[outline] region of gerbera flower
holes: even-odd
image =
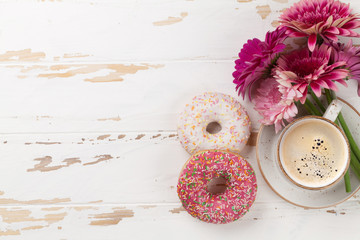
[[[311,52],[314,50],[318,34],[324,39],[328,39],[337,42],[337,35],[352,37],[359,37],[360,35],[351,30],[360,27],[360,22],[358,19],[358,15],[351,14],[351,9],[349,9],[349,4],[345,4],[338,1],[330,0],[302,0],[284,11],[284,12],[280,17],[280,24],[287,29],[287,34],[292,37],[302,37],[309,36],[308,41],[308,46]]]
[[[308,89],[309,86],[318,98],[321,94],[321,87],[337,91],[336,81],[346,86],[344,79],[348,77],[348,70],[344,68],[347,62],[342,61],[336,61],[331,64],[329,62],[331,55],[333,49],[329,46],[324,44],[319,47],[317,45],[312,53],[306,48],[294,51],[286,55],[282,55],[278,60],[278,65],[275,70],[275,79],[292,83],[294,88],[302,94],[300,100],[303,105],[305,101]]]
[[[285,29],[276,29],[275,31],[266,33],[266,37],[264,42],[256,38],[253,39],[244,44],[242,49],[239,54],[239,58],[235,62],[235,69],[237,69],[233,73],[234,80],[233,81],[236,85],[236,89],[244,98],[246,92],[249,91],[249,97],[251,100],[251,89],[254,83],[258,80],[270,76],[271,70],[277,58],[277,54],[283,50],[286,46],[282,43],[286,37],[285,33]]]
[[[349,78],[354,79],[358,81],[358,94],[360,97],[360,51],[359,47],[357,47],[353,46],[352,40],[350,40],[347,45],[339,43],[332,44],[333,49],[331,59],[332,62],[337,62],[342,61],[346,62],[346,67],[349,71]]]
[[[255,106],[255,110],[259,112],[264,118],[259,121],[266,125],[275,125],[275,129],[276,133],[281,130],[284,125],[284,120],[291,122],[298,112],[297,108],[294,102],[298,100],[299,96],[300,98],[302,94],[292,87],[291,83],[284,81],[278,81],[273,78],[267,78],[261,82],[254,99]]]

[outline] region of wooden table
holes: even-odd
[[[253,139],[242,153],[253,166],[257,174],[259,188],[256,202],[248,213],[238,222],[226,225],[214,225],[203,223],[191,217],[181,206],[176,191],[179,171],[189,156],[179,143],[176,130],[177,115],[194,95],[207,91],[215,91],[237,96],[232,81],[232,74],[237,53],[248,38],[257,37],[263,39],[266,31],[274,29],[281,11],[295,2],[286,0],[105,0],[1,0],[0,5],[0,66],[1,72],[0,103],[0,236],[10,239],[218,239],[244,239],[252,237],[259,239],[334,239],[358,236],[358,220],[360,216],[359,194],[342,204],[328,209],[308,210],[291,205],[272,192],[260,174],[256,159],[254,140],[259,127],[258,116],[250,102],[239,99],[247,108],[253,123]],[[341,96],[360,110],[360,100],[356,93],[357,82],[352,81],[348,89],[341,88]],[[360,13],[360,1],[351,0],[351,7]]]

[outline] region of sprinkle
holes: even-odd
[[[216,223],[225,223],[234,221],[242,216],[250,207],[255,199],[257,186],[255,176],[250,165],[243,159],[236,155],[225,152],[208,150],[189,159],[183,171],[180,175],[177,190],[180,199],[184,207],[191,215],[204,221]],[[219,195],[214,195],[207,191],[207,182],[211,181],[213,177],[219,177],[221,176],[227,179],[227,186],[232,191],[227,191],[223,194]],[[244,180],[250,185],[245,188],[240,185]],[[230,158],[235,166],[232,167],[229,163]],[[248,172],[247,176],[241,176]],[[207,215],[206,213],[212,213]]]
[[[180,141],[187,151],[192,154],[202,149],[228,149],[233,152],[240,152],[245,146],[250,134],[250,121],[245,109],[239,102],[229,95],[218,93],[210,93],[208,92],[194,97],[191,103],[186,105],[184,110],[180,115],[180,119],[178,127],[178,133]],[[223,126],[229,126],[230,131],[221,131],[213,135],[206,131],[206,124],[211,122],[217,122]]]

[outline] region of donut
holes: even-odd
[[[255,199],[257,190],[257,184],[255,174],[250,164],[243,158],[239,155],[227,151],[217,150],[205,150],[192,155],[181,171],[177,187],[177,192],[183,206],[190,215],[203,221],[211,223],[220,223],[220,224],[232,222],[237,220],[248,212]],[[211,180],[220,177],[226,179],[226,188],[225,192],[219,194],[213,193],[208,190],[208,186]]]
[[[244,148],[250,136],[250,125],[251,125],[248,114],[242,105],[231,96],[219,93],[207,92],[193,98],[191,103],[186,105],[180,116],[178,124],[178,134],[180,142],[187,152],[193,154],[199,151],[207,149],[216,149],[225,150],[238,153]]]

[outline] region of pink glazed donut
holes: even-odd
[[[182,203],[183,207],[187,210],[189,214],[203,221],[211,223],[228,223],[237,220],[248,212],[255,199],[257,190],[257,186],[255,174],[250,164],[243,158],[239,155],[226,151],[210,150],[206,150],[197,153],[190,157],[183,169],[180,175],[177,187],[178,195]],[[226,181],[226,189],[224,193],[220,194],[213,194],[208,191],[208,185],[211,179],[223,177]]]
[[[224,94],[208,92],[194,97],[191,103],[186,105],[184,110],[180,115],[178,126],[178,135],[181,143],[187,152],[193,154],[201,150],[210,149],[219,149],[239,153],[245,146],[250,136],[250,125],[251,125],[248,114],[242,105],[232,97]]]

